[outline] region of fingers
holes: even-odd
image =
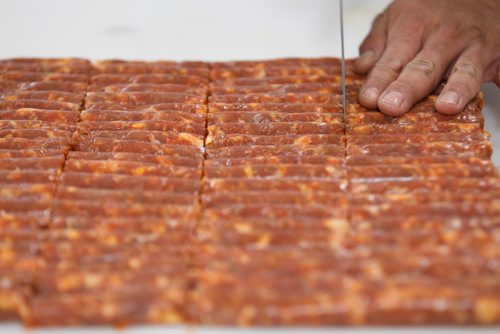
[[[434,90],[440,82],[449,65],[456,57],[462,49],[464,44],[455,34],[448,29],[442,29],[429,36],[422,49],[414,59],[407,64],[397,79],[390,84],[381,95],[378,101],[378,107],[384,113],[391,116],[398,116],[410,110],[411,107]]]
[[[359,50],[360,56],[355,63],[355,71],[362,74],[366,73],[372,68],[375,63],[380,57],[385,47],[386,34],[387,20],[387,15],[383,13],[378,15],[374,21],[370,32],[360,46]]]
[[[376,109],[378,105],[378,101],[381,94],[391,82],[393,82],[399,75],[401,71],[411,59],[413,59],[421,47],[422,24],[415,20],[410,19],[401,25],[395,27],[394,32],[394,36],[390,36],[387,42],[387,47],[382,56],[372,69],[365,83],[360,90],[359,101],[364,107],[371,109]],[[386,102],[397,105],[403,103],[403,96],[396,94],[386,95]]]
[[[476,44],[463,52],[460,56],[455,64],[449,77],[448,81],[436,102],[436,108],[440,113],[447,114],[455,114],[461,112],[469,101],[478,93],[483,77],[484,70],[483,55],[488,53],[480,44]]]

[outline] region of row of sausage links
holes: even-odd
[[[334,113],[312,112],[308,111],[296,112],[262,111],[224,111],[220,112],[212,112],[208,114],[208,124],[232,122],[254,123],[289,122],[317,122],[342,123],[345,116],[341,113]],[[448,116],[437,113],[419,112],[408,113],[398,118],[390,117],[378,112],[355,113],[347,115],[346,123],[350,125],[377,124],[415,124],[424,122],[453,123],[477,123],[482,124],[484,121],[482,114],[475,111],[464,111],[463,113]]]
[[[222,178],[205,180],[202,186],[203,193],[235,192],[242,191],[302,191],[308,193],[312,193],[321,191],[326,192],[345,192],[348,188],[350,193],[355,194],[376,194],[405,195],[408,193],[425,193],[449,191],[452,192],[460,189],[467,193],[484,192],[492,190],[498,191],[498,178],[493,177],[477,178],[469,178],[442,177],[438,178],[400,178],[392,179],[388,178],[362,179],[354,179],[347,181],[347,179],[306,179],[299,182],[295,179],[279,178],[268,179],[260,178]]]
[[[404,144],[403,143],[347,145],[347,156],[368,156],[407,157],[418,156],[423,157],[445,155],[447,156],[455,154],[461,157],[477,157],[485,159],[489,159],[492,152],[491,142],[487,141],[469,143],[457,142],[445,142],[417,143]],[[344,145],[327,144],[325,145],[277,145],[234,146],[211,149],[207,150],[207,159],[220,158],[241,158],[246,157],[251,158],[264,156],[269,157],[277,156],[294,155],[308,156],[311,155],[322,155],[342,157],[346,154]]]
[[[78,74],[81,73],[106,73],[129,74],[156,73],[189,74],[204,77],[208,77],[208,65],[201,62],[148,62],[126,62],[100,61],[93,64],[87,61],[32,61],[0,60],[0,70],[9,71],[40,72],[49,72],[72,73]]]
[[[282,135],[238,134],[240,133],[220,134],[222,133],[215,134],[209,133],[206,139],[206,147],[209,149],[235,146],[254,145],[291,145],[293,144],[305,146],[310,145],[318,145],[335,144],[342,145],[347,142],[351,145],[390,144],[409,144],[436,143],[467,143],[471,144],[475,143],[488,141],[490,136],[487,132],[477,132],[469,133],[460,133],[456,132],[444,133],[434,133],[426,134],[418,133],[402,135],[397,134],[395,135],[386,134],[376,135],[350,135],[346,136],[339,134],[304,134]]]
[[[25,91],[23,92],[17,92],[9,94],[0,94],[0,99],[4,101],[11,101],[34,100],[51,101],[68,103],[81,104],[83,101],[85,95],[84,91],[76,93],[65,92],[51,91]]]
[[[282,95],[263,94],[255,93],[251,94],[240,95],[234,94],[213,96],[209,108],[209,112],[236,111],[269,111],[292,112],[333,112],[342,113],[342,95],[338,95],[311,93],[312,94],[296,94],[290,93]],[[430,96],[420,102],[410,110],[409,114],[416,113],[436,113],[434,106],[436,96]],[[465,111],[467,114],[472,113],[479,115],[482,107],[482,97],[478,96],[467,105]],[[349,97],[347,113],[352,114],[370,112],[356,103],[356,96],[354,95]],[[356,87],[352,87],[352,93],[356,92]]]
[[[381,164],[371,165],[350,166],[346,168],[342,166],[311,164],[289,164],[283,163],[278,165],[245,163],[240,165],[207,165],[204,172],[207,178],[295,178],[299,179],[322,178],[338,178],[349,177],[349,179],[378,178],[415,178],[453,176],[458,177],[491,177],[499,175],[491,161],[479,160],[474,163],[435,163],[428,165],[417,164],[385,165]],[[68,160],[64,171],[71,172],[106,173],[114,174],[147,175],[196,179],[201,178],[201,168],[175,165],[162,165],[140,162],[120,161],[84,160]],[[56,168],[55,159],[47,158],[44,162],[40,159],[25,158],[21,159],[11,159],[7,161],[3,160],[0,164],[4,169],[14,168],[16,162],[27,167],[25,168],[37,167]]]
[[[347,248],[363,247],[368,248],[391,244],[397,244],[403,252],[411,249],[413,243],[417,252],[422,248],[435,246],[440,244],[444,247],[454,246],[451,238],[463,238],[463,246],[472,247],[481,247],[483,251],[494,248],[492,241],[482,235],[490,233],[494,233],[495,229],[491,227],[464,227],[457,229],[452,227],[452,220],[441,219],[441,225],[436,222],[433,228],[399,229],[397,222],[403,224],[408,223],[408,219],[403,218],[399,220],[394,219],[393,224],[387,224],[385,228],[363,229],[351,228],[336,218],[335,225],[343,227],[335,229],[315,228],[307,228],[307,221],[303,221],[304,225],[300,228],[283,229],[266,226],[254,226],[247,228],[239,224],[237,228],[223,226],[214,228],[203,225],[197,230],[200,241],[211,241],[215,244],[230,246],[238,246],[249,249],[257,248],[276,249],[287,247],[296,247],[300,249],[322,249],[326,252]],[[369,221],[356,220],[352,222],[358,226],[370,226]],[[452,215],[457,225],[462,224],[468,220]],[[485,216],[493,224],[499,222],[492,212],[489,217]],[[422,220],[429,219],[429,216],[422,215],[412,218]],[[477,252],[474,257],[481,262],[481,253]],[[341,228],[350,231],[343,234]],[[440,216],[446,215],[446,211],[442,211]],[[270,274],[273,275],[273,270],[269,268]],[[296,279],[300,280],[301,276],[297,275]],[[496,275],[500,274],[497,269]],[[447,237],[447,241],[443,242]]]
[[[91,76],[80,74],[71,74],[48,72],[31,72],[9,71],[0,71],[0,79],[2,82],[1,88],[8,91],[17,88],[21,90],[52,90],[73,92],[81,89],[95,91],[105,90],[106,87],[111,87],[110,90],[115,91],[118,87],[112,88],[117,85],[125,86],[131,85],[131,91],[143,91],[144,88],[159,85],[176,85],[173,87],[182,87],[196,89],[203,89],[207,87],[208,83],[208,79],[190,75],[160,74],[135,74],[130,75],[122,74],[103,74]],[[141,90],[141,85],[150,85],[143,87]],[[90,87],[86,87],[90,82]]]

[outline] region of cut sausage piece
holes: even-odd
[[[110,60],[101,60],[94,62],[100,66],[115,65],[130,66],[134,67],[135,66],[179,66],[187,68],[197,68],[208,69],[209,67],[208,63],[200,61],[173,61],[169,60],[151,61],[128,60],[112,59]]]
[[[337,82],[329,83],[319,82],[321,83],[305,83],[271,84],[249,85],[240,85],[236,86],[232,83],[226,84],[219,82],[216,84],[211,86],[211,91],[212,95],[242,94],[263,93],[283,94],[292,93],[306,93],[337,94],[342,94],[342,88],[341,84]]]
[[[337,193],[323,192],[321,191],[306,193],[299,191],[276,191],[271,194],[261,191],[237,191],[235,192],[211,193],[202,195],[202,200],[204,207],[212,208],[213,207],[224,207],[235,204],[255,204],[260,203],[277,204],[306,205],[320,203],[328,205],[332,205],[332,207],[346,207],[348,201],[345,195],[341,193]]]
[[[37,120],[49,122],[66,123],[77,123],[79,119],[79,111],[59,110],[48,110],[28,108],[22,108],[20,109],[12,110],[0,111],[0,119],[5,120]]]
[[[73,64],[43,63],[10,62],[6,63],[0,63],[0,69],[4,71],[10,71],[33,72],[52,72],[70,74],[88,74],[91,68],[89,64]]]
[[[340,103],[342,100],[342,96],[338,95],[314,93],[294,93],[278,94],[252,93],[254,94],[237,95],[239,94],[217,95],[213,95],[209,97],[209,103],[230,103],[232,104],[237,103],[314,103],[323,104]]]
[[[176,166],[164,166],[156,164],[150,164],[142,162],[121,161],[85,160],[77,160],[71,159],[66,162],[65,167],[65,172],[80,172],[114,174],[147,175],[196,179],[201,179],[201,169],[188,167]]]
[[[409,192],[430,192],[453,191],[461,191],[469,193],[487,192],[500,190],[500,184],[497,178],[492,178],[488,177],[482,178],[465,178],[444,177],[435,179],[431,178],[421,179],[397,179],[393,180],[383,179],[354,179],[350,180],[350,191],[354,193],[369,193],[380,194],[384,193],[391,194],[405,194]]]
[[[344,168],[333,166],[309,165],[304,164],[300,165],[291,164],[273,165],[262,164],[264,165],[261,165],[219,166],[211,167],[207,166],[205,169],[205,174],[207,178],[235,178],[239,177],[246,178],[283,178],[281,177],[290,178],[304,179],[311,178],[341,178],[346,176]]]
[[[162,74],[108,74],[96,74],[91,77],[91,87],[104,87],[117,84],[177,84],[192,87],[204,87],[208,82],[208,78],[204,78],[196,76],[190,75]]]
[[[65,149],[69,150],[70,146],[70,142],[69,138],[47,138],[37,139],[15,138],[0,138],[0,149],[20,150],[25,149]]]
[[[214,90],[227,87],[247,87],[270,86],[294,85],[317,84],[341,84],[342,80],[342,76],[339,74],[334,74],[332,75],[295,75],[276,77],[254,78],[244,77],[228,79],[214,80],[210,83],[210,88]],[[351,76],[346,78],[346,82],[348,83],[356,81],[360,79],[360,77]]]
[[[262,204],[234,204],[228,207],[220,208],[205,209],[203,212],[204,219],[208,222],[216,222],[221,219],[249,218],[252,217],[265,217],[271,219],[302,219],[306,222],[308,218],[314,219],[325,219],[339,217],[343,217],[345,214],[341,208],[336,208],[332,209],[331,206],[319,204],[295,206],[297,205],[273,204]]]
[[[194,159],[202,159],[202,148],[193,146],[181,145],[168,145],[154,144],[146,142],[123,140],[119,140],[103,138],[94,138],[89,140],[85,139],[75,144],[78,150],[95,152],[123,152],[145,154],[150,154],[171,156],[182,157],[186,157]]]
[[[6,80],[20,82],[27,82],[46,81],[69,82],[74,82],[87,84],[89,79],[89,75],[79,74],[65,74],[61,73],[39,72],[8,71],[0,71],[0,80]]]
[[[0,171],[0,184],[6,183],[10,184],[27,183],[50,183],[55,182],[57,175],[52,171],[28,170],[14,170],[12,171]]]
[[[283,122],[312,122],[334,124],[343,123],[343,114],[310,112],[292,113],[274,112],[226,112],[212,113],[208,114],[208,124],[223,123],[260,123]]]
[[[13,158],[0,159],[0,170],[23,169],[27,169],[34,170],[38,169],[51,170],[62,170],[63,165],[64,161],[64,156],[55,156],[53,157]]]
[[[63,123],[51,122],[36,120],[0,120],[0,130],[7,129],[33,129],[56,130],[60,130],[73,132],[76,128],[76,124],[67,124]]]
[[[475,157],[448,155],[437,155],[435,156],[402,156],[404,157],[396,156],[385,156],[381,157],[377,156],[351,156],[346,158],[346,162],[348,166],[385,165],[398,165],[405,164],[424,165],[441,164],[445,163],[450,164],[477,164],[488,163],[488,161]]]
[[[200,189],[200,180],[175,178],[152,176],[136,176],[124,175],[102,174],[85,173],[65,172],[61,178],[61,184],[67,186],[72,186],[84,188],[103,189],[130,190],[137,190],[173,192],[196,194]]]
[[[85,101],[85,105],[90,106],[97,103],[116,103],[124,105],[130,105],[134,106],[164,103],[204,103],[206,97],[192,94],[172,93],[147,93],[143,92],[125,93],[111,93],[91,92],[87,94]]]
[[[272,230],[265,228],[261,229],[257,228],[251,231],[247,231],[244,233],[239,233],[233,230],[223,230],[206,228],[199,231],[197,237],[203,241],[208,240],[228,247],[265,248],[296,247],[303,249],[308,248],[325,249],[332,248],[332,246],[339,243],[341,236],[336,238],[330,233],[323,231],[310,231]]]
[[[59,92],[78,93],[82,93],[82,94],[86,91],[87,85],[83,83],[71,82],[44,81],[26,82],[27,83],[13,81],[0,81],[0,93],[6,94],[7,93],[32,92],[41,91],[54,91]]]
[[[395,134],[410,134],[445,133],[449,133],[453,132],[467,134],[467,133],[482,132],[482,128],[479,124],[473,123],[450,123],[422,122],[421,123],[411,124],[378,124],[356,125],[352,125],[350,124],[346,125],[346,131],[348,135],[366,135]]]
[[[369,194],[359,193],[350,195],[349,198],[350,205],[356,206],[370,204],[380,204],[393,203],[394,205],[398,205],[408,203],[418,204],[425,203],[462,203],[487,202],[493,199],[500,199],[500,190],[493,190],[481,192],[475,192],[471,193],[457,189],[450,189],[445,191],[404,193],[394,194],[380,194],[376,196]],[[474,228],[474,223],[469,227]],[[388,219],[392,217],[384,217]]]
[[[50,222],[50,227],[57,229],[67,229],[90,230],[96,231],[105,234],[113,234],[118,230],[125,229],[132,234],[165,234],[182,231],[186,234],[191,233],[195,222],[191,219],[170,218],[166,219],[163,217],[114,217],[106,216],[98,217],[74,216],[66,215],[52,215]],[[159,256],[154,259],[154,261],[162,260],[167,250],[172,254],[172,250],[177,245],[169,245],[161,250]],[[141,255],[151,256],[152,251],[142,248]],[[106,257],[108,253],[102,250],[98,256]],[[126,251],[132,256],[136,250],[132,248]],[[110,266],[103,268],[108,271],[116,269]],[[126,255],[122,249],[121,256]],[[43,256],[48,257],[45,251]],[[78,268],[78,262],[74,266]],[[173,260],[169,259],[172,265]],[[82,256],[81,252],[76,251],[78,252]]]
[[[100,189],[82,188],[71,186],[60,186],[57,190],[57,198],[61,199],[78,200],[86,200],[127,202],[138,203],[146,205],[149,203],[160,204],[189,205],[194,205],[197,203],[198,199],[195,194],[185,193],[174,193],[154,190],[152,191],[141,190],[111,189]]]
[[[309,122],[276,122],[274,123],[261,124],[255,123],[232,123],[212,124],[208,125],[208,132],[212,135],[236,134],[257,135],[278,135],[301,134],[344,134],[344,124],[338,124],[317,123]]]
[[[139,130],[162,131],[183,132],[201,135],[205,135],[205,128],[203,124],[189,123],[183,123],[167,121],[127,121],[93,122],[78,122],[78,131],[82,133],[87,133],[91,131],[103,131],[107,130],[111,131],[122,130]]]
[[[236,146],[207,150],[207,159],[222,158],[264,157],[281,156],[301,156],[320,155],[338,157],[344,157],[345,147],[340,145],[308,145],[304,146],[294,145],[284,145],[280,146],[268,145],[267,146],[262,145],[258,146]]]
[[[208,224],[200,224],[199,228],[204,230],[209,229],[215,229],[223,231],[231,231],[243,234],[258,230],[262,231],[267,229],[272,230],[283,230],[296,231],[299,233],[307,233],[313,231],[330,232],[343,223],[345,224],[345,219],[340,218],[322,219],[308,219],[305,221],[298,219],[272,219],[257,217],[251,217],[253,218],[246,219],[236,218],[228,220],[220,220],[208,226]],[[318,198],[322,198],[322,196],[318,196]],[[292,199],[293,202],[296,199]]]
[[[417,178],[426,177],[436,178],[451,176],[460,178],[467,177],[491,177],[499,175],[496,168],[490,161],[479,161],[479,163],[473,164],[464,164],[438,163],[427,165],[411,165],[407,164],[395,165],[382,165],[382,164],[367,166],[349,166],[347,171],[349,179],[379,178],[390,177],[390,178],[405,177]]]
[[[474,123],[483,124],[484,120],[482,114],[478,111],[473,111],[469,110],[455,115],[446,115],[435,112],[410,112],[398,117],[387,116],[379,112],[374,112],[352,113],[347,115],[347,123],[352,125],[371,124],[412,124],[424,122],[440,122],[463,123]]]
[[[347,156],[354,156],[373,155],[380,156],[422,156],[445,155],[454,154],[458,156],[473,156],[485,159],[490,159],[492,152],[491,142],[487,141],[483,141],[481,142],[466,143],[452,142],[436,142],[416,144],[378,144],[356,145],[347,145]]]
[[[125,111],[119,110],[108,110],[104,111],[98,110],[86,110],[81,113],[81,121],[144,121],[148,120],[157,121],[167,121],[205,124],[205,116],[201,114],[197,114],[192,112],[171,110],[158,110],[154,111],[150,110],[129,110]]]
[[[0,150],[0,159],[19,158],[42,157],[51,157],[60,156],[61,159],[64,160],[64,155],[67,151],[64,149],[47,149],[49,150],[41,149],[31,149],[29,150]]]
[[[337,166],[339,167],[344,166],[344,157],[336,157],[319,155],[301,156],[297,155],[295,156],[273,156],[255,157],[247,158],[243,157],[239,158],[221,158],[205,160],[204,162],[206,167],[213,167],[235,166],[252,164],[250,165],[261,165],[265,164],[270,165],[294,164],[299,165],[307,164],[314,165]]]
[[[184,289],[177,284],[172,284],[172,288],[160,289],[146,285],[140,286],[140,288],[121,291],[106,291],[93,294],[85,293],[51,294],[38,295],[33,299],[30,313],[26,320],[27,326],[58,326],[110,324],[108,325],[144,323],[162,323],[179,324],[183,318],[179,305],[184,305],[183,296],[179,296],[179,291]],[[108,315],[102,311],[102,305],[106,305],[114,311]],[[62,319],[60,314],[66,314]]]
[[[5,198],[0,198],[0,212],[11,213],[19,212],[22,213],[33,213],[41,215],[48,215],[47,211],[51,206],[51,200],[44,200],[40,199],[34,202],[32,199],[21,199],[13,198],[15,199]],[[5,234],[2,235],[5,236]]]
[[[311,103],[209,103],[208,107],[209,113],[243,111],[272,111],[288,113],[312,112],[319,113],[342,113],[342,105],[340,101],[339,103],[332,103],[328,104],[320,103],[315,104]]]
[[[306,179],[302,180],[292,179],[273,179],[251,178],[221,178],[219,179],[213,179],[205,180],[203,184],[203,193],[213,193],[243,191],[263,191],[267,192],[280,191],[299,191],[309,193],[320,191],[337,192],[343,192],[347,190],[347,179],[330,179],[318,180]]]
[[[94,73],[100,74],[101,73],[130,74],[148,74],[152,73],[178,75],[189,75],[198,76],[203,78],[208,77],[208,66],[204,68],[198,67],[185,67],[181,65],[171,65],[156,63],[120,63],[122,64],[111,63],[103,64],[99,63],[94,64]]]
[[[210,68],[221,69],[226,69],[230,70],[233,68],[247,67],[250,68],[260,68],[272,66],[280,66],[303,67],[307,68],[312,67],[326,67],[331,66],[336,67],[341,66],[341,61],[339,58],[327,57],[321,57],[319,58],[283,58],[263,60],[236,61],[218,62],[214,62],[210,63]]]
[[[160,84],[144,83],[140,84],[136,83],[132,83],[130,84],[126,83],[124,84],[117,84],[102,86],[104,85],[93,85],[89,86],[88,91],[91,92],[122,93],[133,92],[142,92],[165,93],[180,93],[197,95],[201,96],[205,96],[207,93],[207,87],[196,87],[173,83],[167,84]]]
[[[108,130],[100,131],[98,130],[83,134],[78,131],[75,133],[72,139],[76,142],[85,141],[90,141],[96,138],[103,138],[119,140],[146,142],[153,144],[176,145],[184,145],[202,147],[203,145],[203,136],[190,133],[178,132],[148,131],[136,130],[130,131],[126,130],[122,131],[106,131]]]
[[[227,134],[214,135],[210,134],[205,138],[206,148],[219,148],[232,146],[255,145],[291,145],[293,144],[302,146],[309,145],[332,144],[343,145],[345,142],[345,136],[338,134],[319,134],[297,135],[290,134],[288,135],[261,135]]]
[[[0,198],[14,198],[22,200],[30,200],[28,199],[37,200],[48,201],[53,197],[55,190],[55,183],[23,183],[15,184],[10,183],[6,184],[0,184]]]
[[[46,138],[70,138],[72,134],[70,131],[59,130],[39,129],[5,129],[0,131],[0,138],[21,138],[32,139],[39,138],[37,139]]]
[[[160,155],[148,154],[126,153],[100,152],[93,152],[71,151],[68,154],[68,160],[74,159],[87,160],[103,160],[132,161],[157,164],[168,166],[183,166],[201,168],[201,159],[193,159],[185,157],[177,157],[173,156],[171,157]]]
[[[79,111],[82,104],[78,103],[62,102],[42,100],[11,100],[9,101],[0,101],[0,110],[15,110],[24,108],[28,108],[50,110],[58,110]]]
[[[27,91],[23,92],[18,92],[14,94],[6,95],[2,95],[2,99],[6,101],[11,101],[34,100],[41,100],[80,104],[83,103],[85,92],[77,93],[61,92],[53,91]]]
[[[269,65],[271,66],[257,67],[247,67],[217,68],[212,69],[210,73],[210,78],[213,80],[229,79],[243,77],[263,78],[266,77],[294,76],[299,75],[340,75],[341,71],[341,66],[308,67],[291,66]]]
[[[389,203],[351,207],[350,214],[353,220],[368,220],[380,217],[393,217],[402,216],[406,217],[410,216],[443,217],[447,218],[454,217],[462,218],[473,217],[497,217],[500,213],[500,198],[491,198],[483,201],[475,201],[466,205],[461,202],[437,202],[420,204],[406,203],[400,203],[396,205]]]
[[[414,144],[436,142],[460,142],[471,143],[485,141],[489,140],[490,136],[489,133],[483,132],[463,133],[451,132],[449,133],[440,133],[418,134],[407,134],[401,135],[397,134],[393,135],[388,134],[370,135],[351,135],[347,136],[347,141],[351,144],[378,144],[401,143]]]
[[[183,218],[194,218],[195,212],[195,208],[191,205],[159,204],[154,204],[126,203],[119,201],[111,201],[107,200],[98,202],[92,200],[88,201],[82,200],[62,200],[58,199],[53,202],[52,208],[53,214],[64,215],[62,214],[89,216],[101,216],[130,217],[145,216]]]

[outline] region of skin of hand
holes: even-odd
[[[369,73],[365,84],[361,87],[358,98],[361,105],[370,109],[379,108],[384,114],[395,116],[405,113],[416,103],[434,90],[446,78],[447,82],[434,105],[439,113],[454,114],[461,112],[469,101],[477,94],[483,81],[494,81],[500,88],[500,0],[395,0],[374,20],[371,31],[360,46],[360,55],[355,64],[355,70],[360,73]]]

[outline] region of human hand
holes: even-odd
[[[416,103],[434,90],[443,79],[447,79],[447,83],[436,101],[436,110],[444,114],[454,114],[463,110],[465,106],[478,92],[483,81],[495,81],[500,88],[500,0],[395,0],[388,8],[375,19],[371,31],[360,46],[360,55],[355,64],[356,71],[360,73],[369,73],[367,80],[360,90],[359,101],[365,107],[371,109],[379,108],[385,114],[395,116],[405,113]]]

